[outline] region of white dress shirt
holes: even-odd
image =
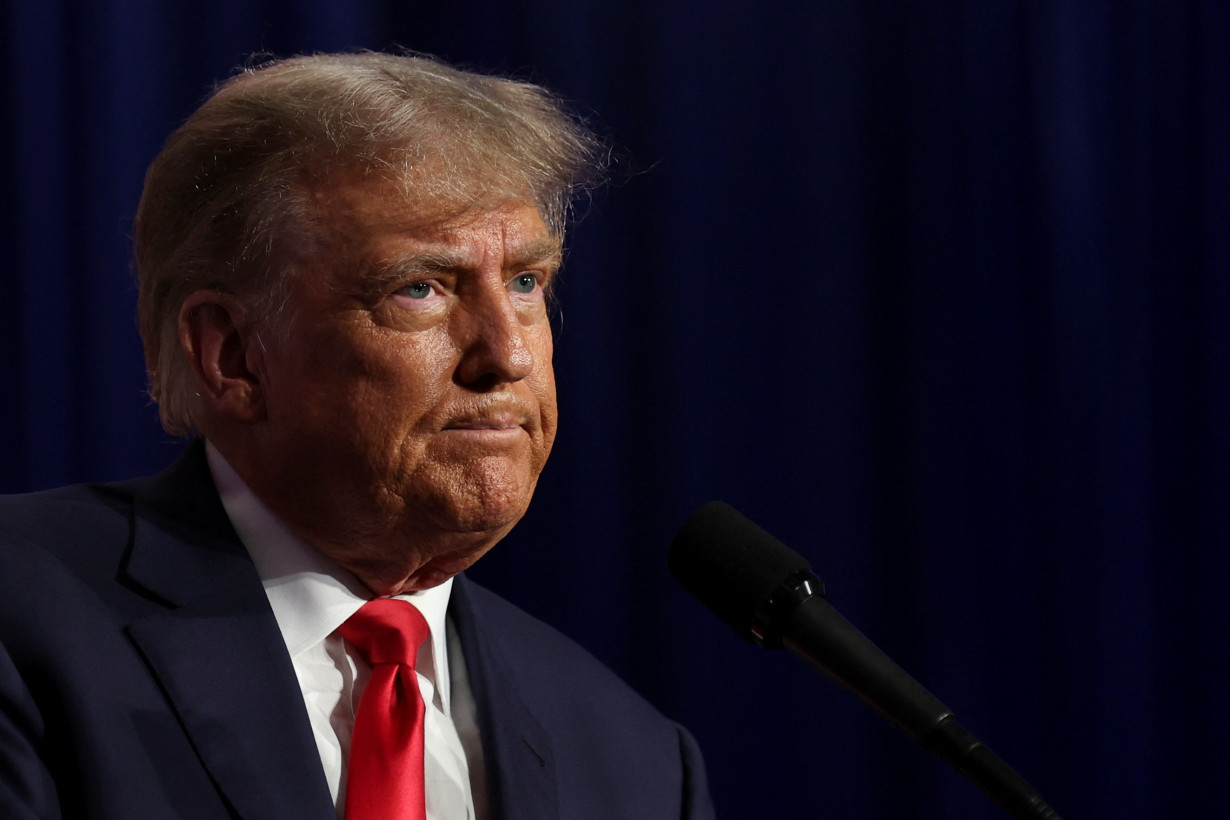
[[[373,595],[353,575],[298,537],[252,492],[220,453],[207,441],[207,457],[221,500],[233,525],[255,563],[294,666],[326,776],[340,818],[344,816],[346,763],[354,717],[371,669],[335,631]],[[423,614],[431,634],[419,653],[415,669],[425,705],[425,789],[428,820],[482,820],[486,815],[482,755],[464,661],[445,617],[452,586],[451,579],[434,588],[397,597],[410,602]]]

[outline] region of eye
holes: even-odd
[[[535,273],[523,273],[512,279],[509,286],[512,291],[526,294],[533,293],[539,285],[539,276]]]
[[[398,293],[412,299],[421,300],[430,297],[434,290],[429,282],[418,282],[407,285],[399,289]]]

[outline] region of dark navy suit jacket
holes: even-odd
[[[224,514],[198,443],[172,468],[158,476],[117,485],[84,485],[0,500],[0,818],[18,818],[245,818],[249,820],[329,820],[336,817],[292,666],[257,573]],[[493,817],[533,820],[603,818],[704,818],[712,815],[702,762],[693,741],[571,641],[476,584],[458,577],[450,603],[477,705]]]

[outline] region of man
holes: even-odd
[[[703,767],[693,741],[568,640],[458,575],[501,539],[523,515],[555,436],[556,412],[547,294],[559,267],[569,199],[595,172],[596,142],[537,87],[465,73],[423,58],[354,54],[297,58],[245,72],[222,86],[171,138],[149,171],[135,226],[141,325],[152,389],[167,429],[195,437],[184,458],[161,476],[118,485],[73,487],[0,501],[0,817],[324,819],[348,813],[355,782],[365,691],[376,666],[346,631],[370,598],[402,598],[425,618],[430,637],[400,669],[422,694],[417,798],[428,818],[634,818],[710,816]],[[376,758],[376,786],[399,777]]]

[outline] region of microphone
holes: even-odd
[[[924,746],[955,767],[999,805],[1021,820],[1061,820],[1038,793],[1016,772],[958,723],[952,712],[883,653],[825,600],[823,585],[806,560],[731,507],[717,500],[701,507],[684,523],[672,542],[668,556],[668,570],[690,592],[745,639],[769,649],[785,647],[839,682]]]

